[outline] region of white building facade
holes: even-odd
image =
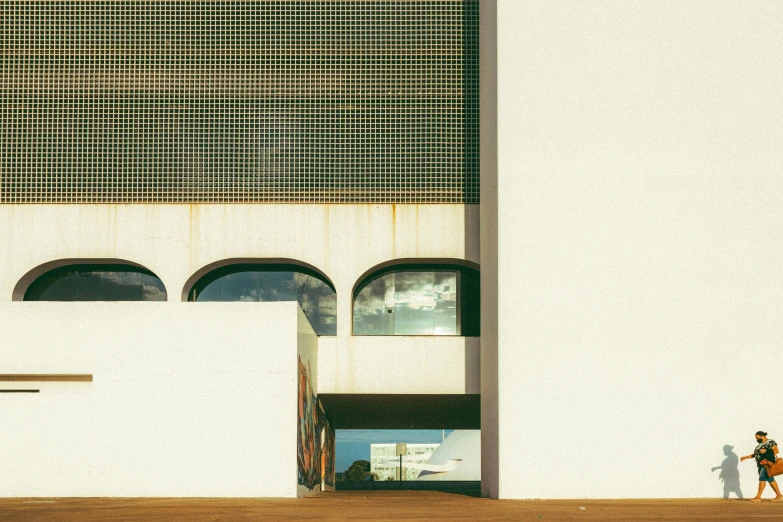
[[[305,496],[334,488],[334,431],[341,428],[479,428],[479,384],[478,6],[477,2],[207,2],[15,2],[2,5],[0,95],[0,410],[24,435],[6,430],[1,443],[12,449],[0,495],[18,496]]]
[[[291,496],[315,494],[332,486],[335,428],[481,429],[483,494],[496,498],[710,497],[723,489],[710,468],[720,463],[726,443],[749,454],[754,431],[783,432],[766,397],[783,337],[782,199],[780,2],[547,2],[510,0],[313,2],[6,2],[2,7],[0,99],[0,413],[22,431],[5,430],[0,440],[11,452],[0,494],[15,496]],[[756,469],[750,463],[739,469],[746,493],[756,485]]]
[[[440,444],[436,443],[403,443],[399,444],[383,443],[375,443],[370,445],[371,465],[370,471],[378,476],[378,481],[397,480],[409,481],[417,479],[422,470],[406,466],[408,464],[426,464]],[[402,477],[400,477],[400,468],[399,451],[400,447],[404,448],[402,463]]]

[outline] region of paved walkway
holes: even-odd
[[[126,499],[118,498],[0,499],[0,518],[1,522],[50,520],[87,522],[108,521],[167,521],[220,522],[255,520],[320,522],[342,520],[388,522],[404,520],[427,521],[465,521],[470,520],[493,521],[639,521],[783,521],[783,503],[712,499],[684,500],[596,500],[500,501],[436,492],[351,491],[328,494],[315,498],[297,499]]]

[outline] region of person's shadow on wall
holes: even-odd
[[[721,470],[719,477],[723,482],[724,488],[723,498],[728,499],[730,493],[734,491],[739,499],[743,499],[743,495],[740,488],[739,472],[738,468],[739,458],[733,451],[733,446],[726,444],[723,448],[723,452],[726,457],[720,466],[713,467],[710,471]]]

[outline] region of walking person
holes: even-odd
[[[777,495],[773,501],[783,501],[783,496],[781,493],[778,485],[773,477],[769,477],[766,469],[762,463],[774,463],[777,459],[778,447],[775,441],[767,438],[767,433],[759,430],[755,435],[757,445],[752,455],[740,457],[742,462],[748,459],[755,458],[757,464],[759,475],[759,487],[757,495],[750,501],[760,501],[762,493],[764,490],[768,481]]]

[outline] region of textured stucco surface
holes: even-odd
[[[295,497],[297,492],[296,414],[297,408],[297,330],[313,331],[296,303],[206,303],[201,307],[182,303],[35,303],[0,303],[0,367],[5,374],[91,374],[94,381],[75,383],[2,382],[2,389],[40,389],[39,393],[3,393],[0,409],[6,428],[0,432],[0,441],[5,453],[0,484],[0,496],[266,496]]]
[[[678,0],[561,2],[497,1],[497,167],[481,175],[497,177],[498,326],[497,365],[498,438],[495,471],[500,498],[626,497],[702,497],[720,494],[720,482],[710,468],[721,464],[724,444],[735,446],[737,455],[750,454],[757,429],[783,438],[783,422],[775,413],[777,399],[766,383],[781,354],[783,303],[783,157],[782,40],[783,6],[780,2],[683,2]],[[742,463],[739,471],[745,495],[756,493],[757,477],[753,463]],[[482,205],[494,205],[482,184]]]

